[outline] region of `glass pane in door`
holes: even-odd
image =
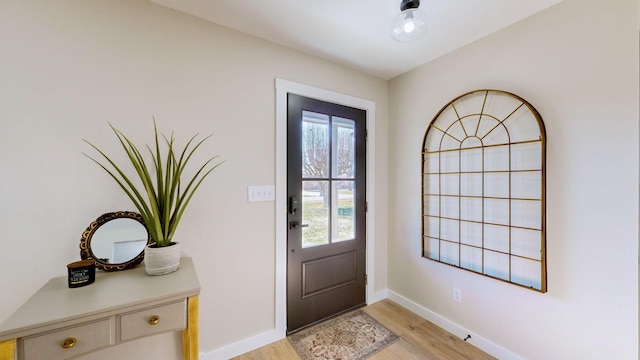
[[[329,181],[308,181],[302,181],[302,223],[304,227],[302,229],[302,248],[328,244],[329,242],[329,206],[330,192]]]
[[[334,230],[332,238],[332,242],[336,242],[355,239],[355,210],[354,205],[355,181],[334,181],[332,190],[333,198],[332,204],[333,208],[332,214],[333,218]]]
[[[302,178],[325,178],[329,177],[329,155],[330,151],[329,116],[324,114],[306,111],[302,111],[303,116],[302,127]]]
[[[354,179],[355,154],[355,142],[354,131],[355,123],[353,120],[337,117],[332,117],[332,178],[341,178]]]

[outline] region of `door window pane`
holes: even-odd
[[[355,152],[355,135],[354,137],[355,123],[353,120],[336,117],[332,117],[332,125],[333,129],[332,136],[333,152],[332,157],[332,169],[334,178],[354,178]]]
[[[355,238],[355,209],[354,205],[355,181],[333,181],[333,190],[334,198],[332,203],[334,208],[332,212],[334,228],[333,242],[351,240]]]
[[[308,226],[302,228],[302,248],[321,245],[329,243],[329,202],[330,196],[329,181],[302,181],[302,223]]]
[[[303,111],[302,132],[302,178],[327,178],[329,175],[329,134],[329,116],[325,114],[315,113],[316,112]]]

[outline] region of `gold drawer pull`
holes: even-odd
[[[65,339],[63,343],[61,344],[62,348],[67,349],[73,348],[76,344],[77,341],[76,338],[71,337],[66,339]]]
[[[150,325],[155,325],[159,323],[160,316],[154,315],[150,317],[149,322]]]

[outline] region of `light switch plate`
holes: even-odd
[[[275,199],[275,185],[263,185],[261,186],[248,186],[248,202],[272,201],[276,200]]]

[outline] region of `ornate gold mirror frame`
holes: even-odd
[[[153,242],[142,219],[141,215],[135,212],[120,211],[103,214],[91,223],[83,233],[79,243],[81,259],[95,259],[96,267],[105,271],[114,271],[130,269],[141,263],[144,257],[144,248]]]

